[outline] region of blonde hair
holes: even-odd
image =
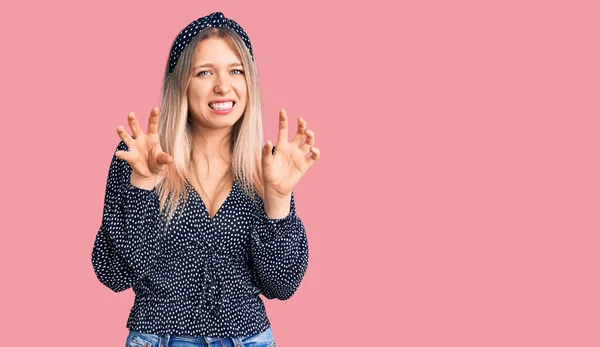
[[[188,198],[188,193],[185,188],[186,180],[193,173],[189,166],[194,159],[194,125],[188,114],[187,88],[192,77],[194,58],[197,46],[202,40],[215,37],[223,39],[230,44],[242,63],[246,80],[248,95],[246,108],[241,117],[233,126],[231,136],[231,158],[230,173],[240,184],[245,193],[254,201],[256,193],[264,199],[261,175],[261,152],[263,144],[263,134],[261,104],[261,99],[256,65],[242,40],[237,33],[226,27],[217,28],[210,27],[202,30],[194,37],[182,52],[173,71],[169,74],[169,63],[167,62],[163,87],[162,103],[160,109],[158,132],[162,149],[173,157],[173,161],[166,167],[164,173],[158,177],[157,186],[161,210],[165,210],[169,220],[173,217],[175,211],[182,202],[182,209]]]

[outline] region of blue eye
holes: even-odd
[[[234,69],[236,70],[232,70],[232,73],[238,75],[240,75],[244,74],[244,71],[239,69]],[[207,75],[211,72],[208,70],[202,70],[204,71],[201,71],[196,75],[199,76]],[[206,73],[208,73],[207,74],[203,74]]]

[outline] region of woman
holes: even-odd
[[[172,46],[164,79],[162,108],[153,108],[148,121],[148,131],[144,133],[132,112],[128,118],[132,137],[120,125],[116,131],[122,140],[117,147],[109,171],[102,224],[96,238],[92,254],[92,264],[99,280],[116,293],[132,287],[136,297],[127,322],[129,333],[126,346],[276,346],[260,293],[269,299],[286,300],[292,296],[300,284],[308,266],[308,247],[304,225],[295,212],[293,188],[321,154],[314,146],[315,134],[306,128],[306,122],[299,117],[297,133],[288,141],[288,118],[284,110],[280,111],[278,137],[276,147],[269,141],[263,147],[263,131],[257,72],[250,42],[242,27],[218,11],[190,23],[178,36]]]

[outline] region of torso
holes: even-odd
[[[202,184],[200,188],[196,182],[189,181],[194,187],[196,191],[201,197],[211,219],[215,217],[221,206],[222,206],[233,187],[233,179],[230,177],[225,178],[211,177],[207,176],[198,178]],[[200,189],[204,187],[204,190]]]

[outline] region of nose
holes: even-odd
[[[214,88],[215,93],[222,94],[228,94],[231,88],[230,83],[227,78],[228,77],[220,77],[216,80]]]

